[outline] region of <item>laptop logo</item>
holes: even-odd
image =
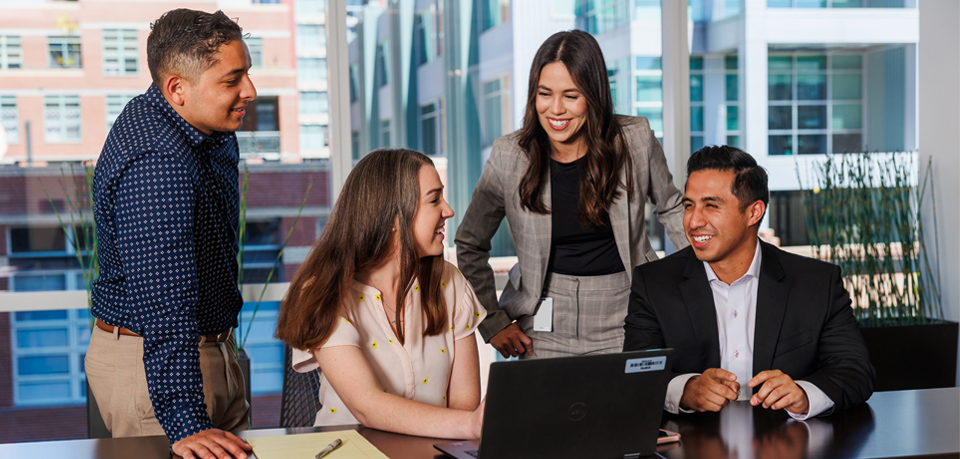
[[[568,418],[572,421],[579,421],[583,419],[586,415],[587,410],[585,404],[581,402],[575,402],[568,410]]]
[[[658,356],[656,357],[649,357],[630,359],[626,361],[625,373],[628,374],[633,373],[655,371],[663,370],[665,367],[667,356]]]

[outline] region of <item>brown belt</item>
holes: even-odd
[[[114,333],[114,329],[118,328],[117,334],[121,335],[138,337],[142,336],[128,329],[121,327],[115,327],[104,322],[98,318],[96,321],[96,326],[102,330],[109,333]],[[208,335],[200,337],[199,341],[222,343],[229,337],[230,331],[229,331],[218,334]]]

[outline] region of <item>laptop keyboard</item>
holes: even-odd
[[[479,457],[479,451],[477,450],[470,450],[465,452],[469,455],[472,457],[476,457],[475,458]]]

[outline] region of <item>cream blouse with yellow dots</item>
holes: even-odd
[[[353,346],[360,348],[373,371],[382,390],[409,399],[443,407],[447,406],[447,392],[453,364],[455,341],[470,336],[486,314],[470,285],[455,266],[446,262],[440,288],[447,306],[448,328],[444,333],[434,336],[424,336],[425,321],[421,311],[420,287],[416,280],[404,303],[404,316],[405,344],[400,344],[383,309],[380,292],[375,288],[354,281],[349,300],[334,332],[322,347]],[[355,424],[359,423],[326,380],[321,374],[319,397],[322,407],[316,417],[315,426]],[[294,369],[299,372],[309,372],[318,369],[318,363],[311,352],[294,349],[292,357]]]

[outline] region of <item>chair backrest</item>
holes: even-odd
[[[321,407],[318,397],[320,385],[320,374],[319,370],[306,373],[297,373],[292,366],[292,350],[291,346],[285,346],[283,381],[280,416],[280,427],[306,427],[314,424],[317,413]]]

